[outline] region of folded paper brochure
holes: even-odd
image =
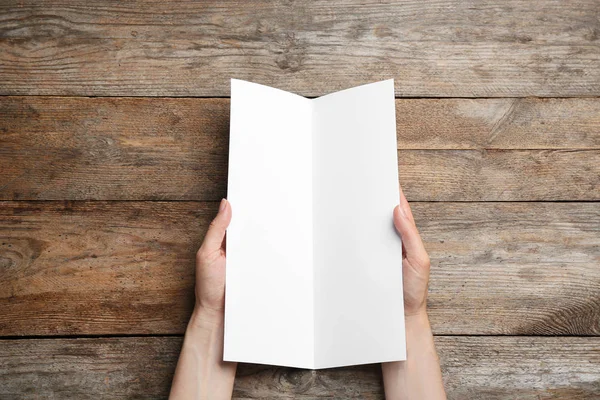
[[[373,83],[311,99],[273,88],[240,80],[232,80],[228,197],[232,210],[232,220],[227,232],[226,288],[224,360],[314,369],[399,360],[406,359],[402,279],[402,245],[392,223],[392,210],[399,202],[394,86],[392,80]]]

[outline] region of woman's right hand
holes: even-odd
[[[407,400],[442,400],[446,399],[440,367],[426,310],[427,294],[430,266],[430,261],[415,224],[413,216],[408,203],[401,190],[400,205],[395,208],[393,215],[394,224],[401,237],[403,246],[403,275],[406,340],[406,361],[382,363],[382,370],[386,399]]]
[[[430,266],[430,260],[417,229],[409,204],[400,188],[400,204],[394,209],[393,218],[394,224],[402,239],[403,251],[403,258],[402,262],[403,274],[405,316],[409,317],[420,314],[426,314],[426,304]]]

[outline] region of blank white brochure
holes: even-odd
[[[231,112],[228,199],[232,207],[232,220],[227,232],[226,293],[224,360],[314,369],[406,359],[402,281],[402,244],[393,226],[392,213],[399,200],[394,91],[393,79],[370,84],[311,99],[262,85],[234,79],[231,83]]]

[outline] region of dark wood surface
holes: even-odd
[[[433,262],[428,307],[449,399],[532,400],[548,399],[577,400],[600,399],[600,3],[596,0],[374,1],[164,1],[0,0],[0,399],[166,398],[193,297],[193,256],[226,189],[230,78],[243,78],[312,97],[380,79],[395,78],[400,179]],[[373,365],[316,371],[243,364],[237,372],[235,399],[302,398],[383,398],[379,366]]]
[[[140,334],[183,334],[193,301],[193,266],[195,252],[217,207],[217,203],[189,202],[79,202],[0,202],[0,300],[3,305],[0,315],[0,336]],[[435,334],[600,335],[600,245],[600,205],[596,203],[443,203],[413,203],[414,213],[433,263],[429,301],[430,316]]]
[[[7,398],[111,399],[132,398],[154,399],[167,397],[182,338],[167,337],[131,337],[125,338],[36,339],[0,341],[0,375],[4,377],[0,393]],[[551,399],[592,400],[600,398],[600,386],[597,381],[600,370],[600,342],[597,338],[567,337],[437,336],[435,340],[450,400],[476,399],[523,399],[528,400]],[[330,398],[383,399],[379,364],[313,371],[309,370],[242,364],[238,368],[234,392],[234,399],[296,398],[308,400]]]
[[[229,101],[221,99],[139,99],[36,97],[5,97],[0,110],[0,128],[3,133],[0,139],[0,168],[3,172],[3,181],[0,185],[0,200],[218,200],[226,196]],[[600,149],[598,129],[600,118],[600,98],[588,99],[491,99],[397,100],[397,112],[400,179],[410,201],[488,201],[595,200],[600,198]]]
[[[4,0],[0,9],[0,94],[33,95],[178,96],[228,96],[230,77],[252,80],[309,96],[320,95],[372,81],[395,78],[397,96],[457,97],[598,96],[600,92],[599,4],[597,0],[558,1],[552,0],[524,1],[515,0],[368,1],[285,1],[245,0],[200,2],[151,0],[145,2],[97,1],[21,0],[17,2]]]

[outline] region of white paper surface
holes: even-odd
[[[240,80],[232,80],[228,199],[231,203],[233,215],[227,234],[225,337],[224,360],[316,369],[406,359],[400,239],[393,227],[392,212],[399,199],[393,80],[361,86],[314,99],[309,99],[276,89]]]

